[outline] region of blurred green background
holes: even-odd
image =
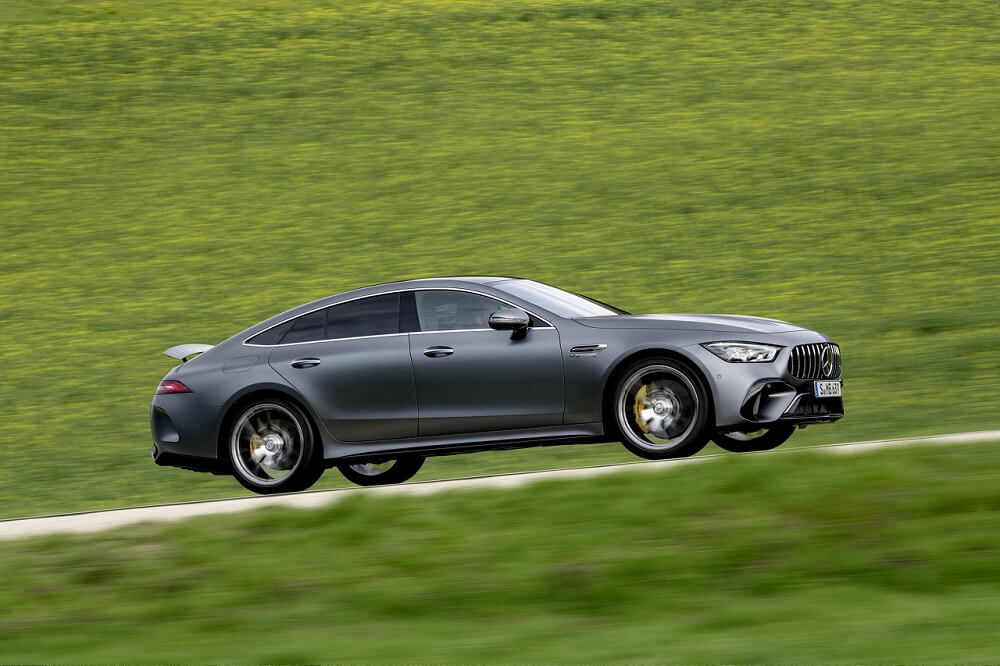
[[[829,334],[843,345],[848,416],[840,423],[798,433],[791,445],[1000,427],[1000,126],[1000,61],[996,2],[560,2],[549,0],[346,2],[8,2],[0,4],[0,387],[4,412],[0,429],[0,516],[9,516],[240,494],[233,480],[157,468],[149,461],[148,401],[170,362],[161,351],[179,342],[215,342],[292,305],[365,284],[439,274],[510,274],[542,280],[640,312],[733,312],[784,318]],[[431,459],[418,478],[629,460],[616,444]],[[341,483],[334,471],[320,487]]]

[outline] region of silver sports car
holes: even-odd
[[[217,345],[183,344],[167,350],[165,355],[182,361],[160,383],[150,409],[155,463],[234,476],[242,485],[258,493],[292,492],[310,487],[327,468],[335,466],[351,481],[363,485],[398,483],[414,476],[425,457],[497,449],[619,440],[636,455],[651,459],[691,456],[712,440],[727,451],[742,452],[770,449],[784,442],[797,427],[839,420],[843,415],[840,348],[818,332],[773,319],[727,315],[633,315],[612,306],[535,281],[500,277],[454,277],[405,281],[362,288],[309,303],[270,318]]]

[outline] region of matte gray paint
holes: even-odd
[[[509,331],[490,330],[430,332],[410,335],[409,343],[414,377],[416,381],[420,436],[433,436],[497,430],[561,425],[563,420],[564,398],[561,349],[556,328],[533,329],[520,340]],[[435,347],[445,347],[455,350],[451,355],[439,357],[427,357],[425,351]]]
[[[444,278],[378,285],[340,294],[299,306],[247,329],[173,369],[164,378],[182,380],[194,393],[155,396],[152,403],[154,440],[161,451],[205,458],[216,458],[222,418],[241,397],[262,389],[282,393],[300,402],[317,422],[327,461],[404,451],[437,452],[547,442],[599,441],[603,436],[603,394],[616,368],[634,354],[663,350],[683,358],[702,374],[712,394],[717,427],[747,425],[739,413],[740,405],[753,383],[767,379],[791,379],[787,372],[788,357],[794,345],[830,340],[819,333],[774,320],[726,315],[643,315],[565,319],[488,284],[502,278]],[[514,339],[510,332],[491,330],[410,333],[266,347],[243,344],[247,338],[295,316],[352,299],[394,291],[450,287],[502,299],[552,323],[552,327],[529,329],[523,339]],[[778,344],[784,347],[772,363],[726,363],[702,347],[700,343],[725,340]],[[607,344],[598,354],[570,354],[571,347]],[[319,365],[293,369],[291,362],[306,358],[319,359]],[[451,354],[425,357],[424,352],[431,347],[449,347]]]
[[[627,328],[634,329],[641,328],[681,331],[746,332],[759,333],[781,333],[804,330],[800,327],[782,321],[764,318],[733,315],[706,315],[672,314],[670,315],[630,315],[625,318],[619,316],[605,317],[590,317],[575,320],[581,325],[596,328],[616,329]]]
[[[308,344],[280,346],[271,349],[269,361],[272,368],[309,400],[330,435],[338,440],[351,442],[415,437],[417,433],[417,403],[407,334],[397,334],[365,338],[353,338]],[[290,363],[299,358],[315,358],[321,361],[320,365],[303,368],[292,367]]]

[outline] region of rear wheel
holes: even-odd
[[[626,369],[615,393],[614,412],[616,424],[624,446],[636,455],[649,459],[664,459],[690,456],[702,449],[708,442],[709,405],[706,390],[699,376],[684,363],[671,358],[653,358],[640,361]]]
[[[768,428],[764,428],[751,432],[715,433],[712,438],[717,445],[729,452],[740,453],[769,450],[777,447],[789,439],[795,430],[795,426],[789,425],[779,425]]]
[[[346,463],[338,465],[340,472],[350,481],[356,484],[364,486],[395,484],[404,482],[413,477],[423,465],[424,458],[419,456],[407,456],[396,459],[376,461],[369,461],[358,463]]]
[[[256,493],[267,494],[300,491],[312,486],[323,473],[320,447],[316,446],[310,421],[305,413],[295,405],[278,399],[267,399],[248,405],[237,417],[230,432],[229,454],[234,476],[239,483]]]

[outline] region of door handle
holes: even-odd
[[[320,365],[321,360],[317,358],[303,358],[292,361],[290,364],[292,368],[300,368],[302,369],[314,367]]]
[[[424,350],[424,355],[431,358],[436,358],[448,356],[454,353],[454,349],[444,346],[433,346]]]

